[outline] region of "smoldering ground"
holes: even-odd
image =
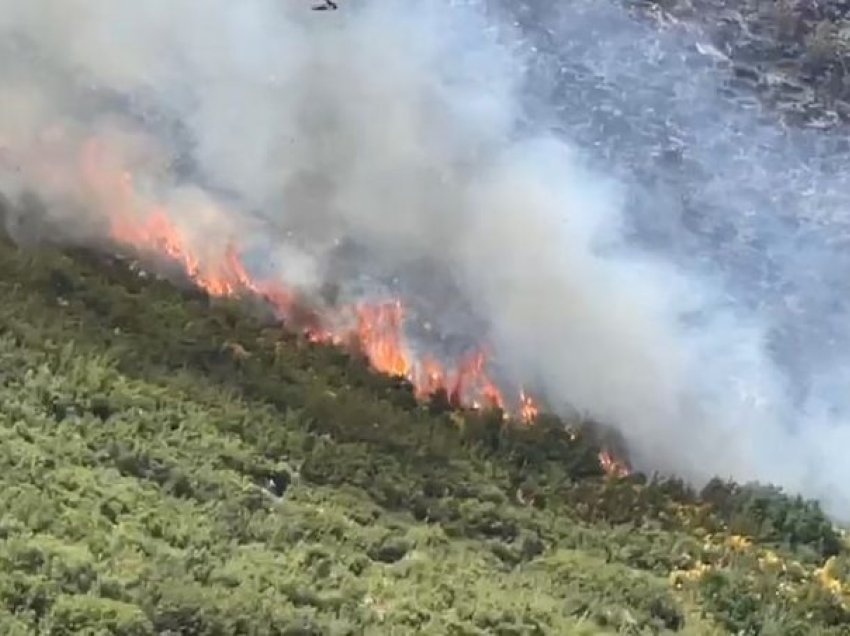
[[[538,5],[364,1],[346,3],[336,12],[312,12],[304,2],[159,0],[127,4],[103,0],[0,0],[0,87],[0,187],[11,202],[36,192],[54,238],[101,239],[105,210],[135,216],[148,204],[166,209],[204,258],[214,258],[234,236],[252,264],[296,287],[316,291],[332,279],[347,294],[401,294],[445,332],[488,343],[504,381],[527,384],[555,409],[577,408],[620,428],[639,467],[680,473],[699,482],[716,474],[766,480],[825,499],[836,513],[848,513],[843,444],[850,432],[839,415],[814,410],[837,391],[805,391],[802,399],[790,400],[788,388],[842,364],[846,356],[817,367],[818,356],[793,378],[770,349],[786,318],[762,309],[778,284],[790,280],[779,249],[794,243],[789,229],[770,225],[771,209],[753,205],[762,189],[802,187],[782,146],[742,145],[724,122],[747,123],[748,114],[713,97],[718,79],[711,67],[677,63],[688,44],[635,23],[616,4],[575,2],[542,14]],[[684,143],[692,168],[652,174],[650,157],[674,136]],[[716,157],[735,152],[769,167],[770,180],[746,181]],[[127,199],[106,175],[131,175],[134,195]],[[759,263],[776,262],[769,287],[758,277]],[[746,229],[760,234],[762,253],[741,238]],[[713,229],[724,223],[736,230],[725,243]],[[792,199],[785,217],[808,211]],[[695,222],[680,201],[698,209]],[[652,105],[648,118],[633,110]],[[803,338],[800,359],[811,341]]]

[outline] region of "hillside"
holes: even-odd
[[[531,427],[504,423],[498,413],[452,412],[440,398],[419,406],[406,383],[373,373],[360,357],[286,333],[249,302],[217,301],[88,252],[40,248],[22,251],[5,241],[0,248],[0,345],[3,403],[0,452],[0,631],[4,634],[659,634],[850,634],[850,561],[846,547],[816,505],[768,490],[714,482],[699,496],[675,481],[609,477],[600,469],[592,426],[541,415]]]
[[[850,60],[850,4],[843,0],[812,2],[801,0],[782,0],[767,3],[756,0],[642,0],[634,2],[628,0],[627,5],[656,22],[698,32],[714,49],[702,48],[704,55],[716,58],[719,66],[728,72],[728,88],[742,89],[755,95],[789,125],[826,129],[845,125],[850,119],[850,76],[847,71]]]

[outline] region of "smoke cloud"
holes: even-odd
[[[503,380],[527,385],[556,410],[577,409],[620,429],[639,468],[680,474],[699,483],[715,475],[764,480],[823,499],[835,514],[850,515],[847,463],[841,461],[850,428],[833,400],[847,383],[826,384],[818,378],[839,379],[847,359],[818,350],[826,289],[820,284],[794,299],[804,316],[777,311],[779,295],[791,306],[789,288],[802,288],[799,268],[835,270],[831,255],[811,242],[797,250],[802,220],[815,206],[797,196],[815,183],[824,197],[840,185],[825,168],[803,175],[800,164],[819,155],[808,137],[793,146],[774,123],[754,128],[756,113],[718,99],[719,69],[705,61],[695,72],[684,54],[699,58],[680,36],[653,34],[613,4],[576,2],[559,9],[497,3],[353,0],[334,12],[312,12],[304,1],[153,0],[123,4],[107,0],[0,0],[0,190],[13,202],[34,192],[65,240],[102,239],[105,210],[135,216],[144,204],[165,207],[204,258],[219,258],[228,240],[236,238],[250,265],[308,292],[335,281],[346,295],[400,294],[443,333],[487,341]],[[661,178],[647,172],[670,147],[687,148]],[[11,228],[25,240],[27,207]]]

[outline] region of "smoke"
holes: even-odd
[[[785,258],[815,269],[824,250],[794,251],[797,231],[777,224],[815,208],[794,199],[800,160],[815,156],[765,139],[782,136],[774,123],[761,130],[750,125],[757,115],[719,101],[717,69],[688,66],[689,42],[651,32],[613,4],[574,2],[545,14],[539,5],[351,0],[335,12],[311,12],[307,3],[266,0],[150,0],[141,4],[106,0],[0,0],[0,190],[13,201],[37,193],[53,228],[66,240],[102,239],[105,211],[133,216],[146,204],[165,208],[204,258],[218,258],[228,240],[236,236],[250,266],[308,291],[334,281],[347,295],[400,293],[443,333],[487,340],[504,381],[525,383],[556,410],[577,409],[620,428],[639,467],[677,473],[700,483],[715,474],[772,482],[823,499],[836,514],[850,514],[849,472],[840,458],[850,429],[825,401],[843,389],[820,384],[817,371],[835,379],[836,361],[811,352],[805,316],[789,363],[776,354],[776,336],[791,323],[769,305],[775,291],[798,280]],[[688,148],[660,177],[652,172],[669,153],[658,143]],[[29,208],[23,206],[14,227],[23,235]],[[750,124],[748,141],[729,128]],[[817,302],[801,299],[808,311],[820,316]],[[723,224],[733,228],[730,240],[718,239]]]

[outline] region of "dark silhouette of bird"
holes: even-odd
[[[333,0],[324,0],[324,3],[317,5],[312,6],[312,10],[318,11],[335,10],[339,9],[337,3]]]

